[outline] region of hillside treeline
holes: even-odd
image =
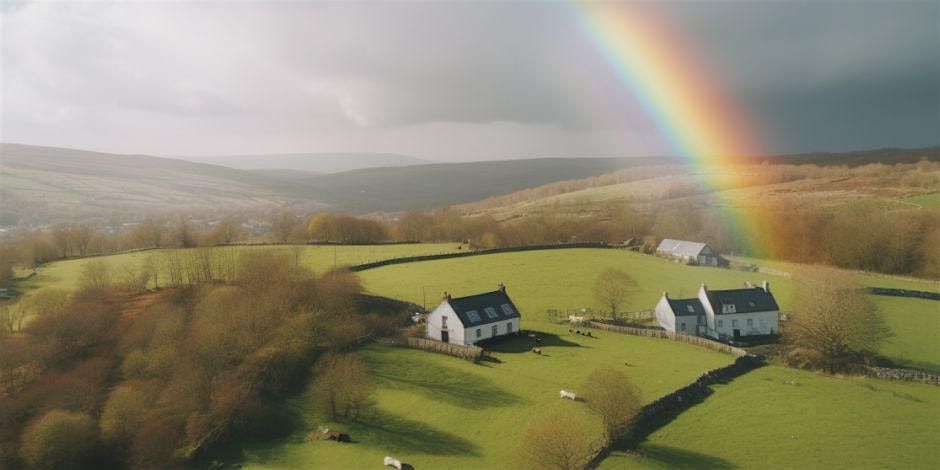
[[[324,212],[302,217],[286,211],[272,215],[263,224],[231,217],[198,223],[185,217],[145,219],[114,231],[86,224],[59,225],[46,230],[7,235],[0,244],[0,284],[15,277],[15,267],[27,269],[52,260],[152,247],[194,247],[246,242],[302,243],[315,242],[348,243],[372,243],[396,241],[434,241],[465,242],[477,248],[578,241],[599,241],[617,243],[627,239],[643,240],[650,250],[660,238],[680,238],[707,242],[722,252],[898,274],[940,278],[936,249],[938,209],[880,202],[906,194],[928,192],[940,189],[940,162],[923,162],[891,165],[869,164],[855,167],[806,165],[764,164],[731,168],[707,185],[683,166],[638,167],[580,180],[555,183],[462,207],[371,217]],[[649,180],[642,191],[627,192],[615,200],[583,204],[537,207],[530,213],[514,210],[518,215],[496,220],[487,209],[541,199],[576,190]],[[779,188],[755,193],[751,210],[726,209],[715,192],[757,187]],[[816,191],[821,189],[845,195],[862,188],[867,192],[858,203],[828,203],[825,197],[804,198],[798,186],[775,186],[794,182]]]
[[[19,332],[0,335],[0,467],[70,468],[95,467],[167,468],[198,457],[212,446],[244,434],[281,435],[291,431],[291,418],[274,405],[285,394],[297,390],[307,379],[310,366],[322,352],[342,349],[373,333],[387,334],[406,321],[406,317],[369,312],[361,298],[359,280],[347,272],[331,272],[318,277],[293,263],[289,254],[255,250],[241,254],[234,280],[147,292],[134,292],[125,286],[87,284],[66,302],[35,315]]]

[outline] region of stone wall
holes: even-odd
[[[567,243],[561,244],[518,246],[471,251],[426,255],[422,255],[390,259],[357,265],[349,267],[349,271],[358,272],[390,265],[409,263],[413,262],[457,258],[502,253],[559,249],[584,248],[608,248],[609,246],[605,243]]]
[[[940,376],[912,369],[891,368],[868,366],[866,368],[867,375],[877,378],[884,379],[917,382],[940,386]]]

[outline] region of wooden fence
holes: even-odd
[[[613,332],[631,335],[667,339],[694,345],[716,351],[733,355],[737,357],[742,357],[748,355],[747,351],[739,348],[705,338],[682,334],[678,334],[660,329],[642,328],[630,327],[611,325],[594,321],[590,321],[586,324],[593,328]]]
[[[406,338],[405,346],[415,349],[419,349],[453,356],[472,361],[478,360],[482,355],[483,349],[477,346],[469,346],[452,344],[425,338]]]

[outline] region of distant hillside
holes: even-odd
[[[173,157],[184,160],[224,166],[237,169],[250,170],[265,170],[269,169],[286,170],[296,170],[319,173],[335,173],[366,168],[396,167],[426,164],[430,162],[406,155],[379,153],[295,153],[290,154],[231,155],[227,156],[189,156]]]
[[[39,226],[66,221],[89,220],[123,221],[148,213],[187,213],[217,217],[222,214],[254,212],[266,217],[275,209],[289,209],[298,212],[329,210],[361,213],[402,211],[471,203],[491,199],[475,206],[479,209],[502,206],[515,213],[514,203],[535,204],[587,188],[604,188],[579,196],[574,194],[566,200],[595,199],[598,194],[608,194],[617,184],[640,180],[651,181],[649,192],[641,182],[634,185],[641,199],[662,192],[666,187],[653,179],[667,175],[677,176],[688,171],[672,158],[552,158],[460,163],[446,163],[362,169],[324,175],[295,169],[241,170],[218,165],[142,155],[120,155],[69,149],[0,143],[0,226],[20,225]],[[852,166],[872,162],[912,162],[925,158],[939,161],[940,147],[916,150],[883,150],[842,154],[814,154],[766,158],[771,162],[829,163]],[[690,189],[676,186],[679,194]],[[609,195],[618,200],[618,190]]]
[[[702,170],[684,165],[664,165],[629,168],[586,178],[555,182],[458,206],[466,214],[488,214],[500,220],[543,214],[572,214],[607,213],[610,208],[628,206],[638,209],[693,206],[703,208],[718,204],[735,207],[771,204],[785,199],[815,206],[838,206],[846,204],[865,204],[905,210],[921,207],[932,207],[940,189],[940,146],[921,149],[885,149],[840,153],[820,153],[763,157],[753,161],[772,164],[756,166],[744,173],[732,166],[708,170],[708,177],[703,179]],[[888,171],[877,168],[863,168],[868,164],[913,164],[924,160],[932,163],[928,165]],[[792,167],[779,164],[813,164],[818,166]]]
[[[119,155],[71,149],[0,143],[0,225],[16,225],[38,226],[57,222],[96,219],[122,218],[147,213],[169,213],[173,212],[212,213],[223,209],[230,212],[280,206],[292,199],[286,193],[279,177],[231,169],[224,167],[142,155]]]
[[[362,213],[430,208],[474,201],[556,181],[595,175],[658,159],[544,159],[421,165],[403,167],[363,169],[333,174],[322,174],[293,170],[240,170],[217,165],[142,155],[120,155],[71,149],[13,144],[0,144],[0,225],[40,226],[61,222],[88,220],[125,220],[149,213],[190,213],[216,217],[225,213],[256,212],[267,215],[274,208],[289,208],[299,212],[330,210]]]
[[[921,160],[940,161],[940,146],[913,149],[889,148],[834,153],[826,152],[819,152],[763,157],[755,158],[759,161],[767,161],[773,163],[833,165],[857,166],[874,163],[892,164],[897,163],[914,163]]]

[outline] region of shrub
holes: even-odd
[[[97,435],[93,421],[87,414],[73,413],[58,409],[48,412],[28,426],[22,435],[20,453],[22,457],[31,467],[45,469],[59,469],[82,468],[92,453],[97,441]]]

